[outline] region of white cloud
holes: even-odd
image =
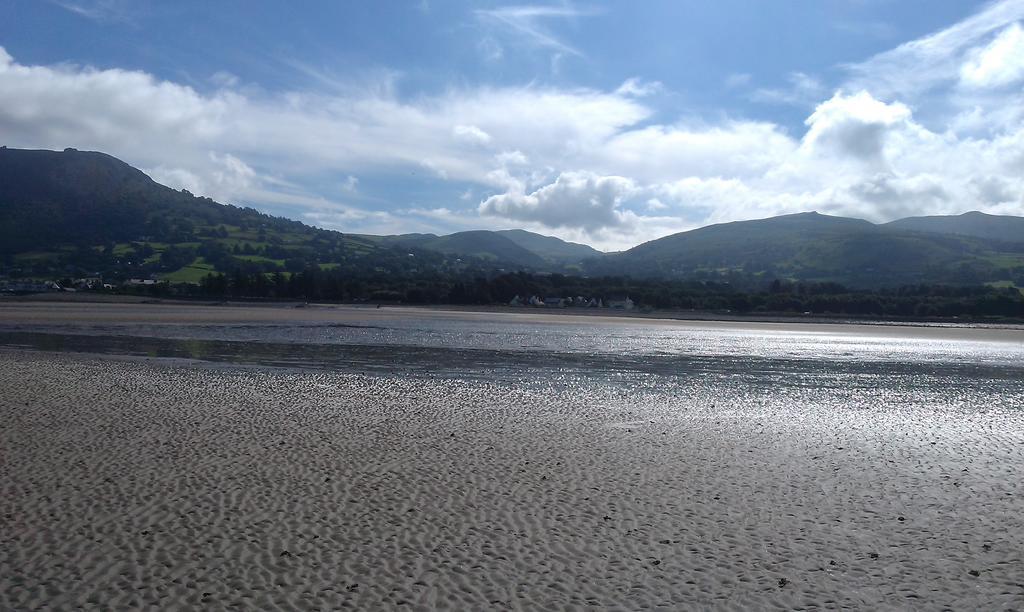
[[[219,87],[229,89],[236,88],[240,83],[239,77],[227,71],[218,71],[210,76],[210,82]]]
[[[50,0],[51,3],[77,15],[97,22],[118,21],[130,21],[135,12],[138,8],[137,4],[126,0]]]
[[[645,82],[638,78],[629,78],[614,91],[618,95],[637,97],[644,97],[656,94],[662,91],[664,87],[662,83],[658,81]]]
[[[424,167],[448,179],[502,187],[508,183],[493,172],[503,167],[525,166],[536,156],[539,167],[559,164],[579,151],[590,149],[649,114],[648,108],[622,96],[590,90],[561,90],[529,87],[455,90],[411,103],[399,101],[389,87],[349,87],[343,93],[332,87],[329,94],[301,91],[267,95],[223,88],[208,94],[140,72],[72,66],[30,66],[17,63],[0,47],[0,134],[9,146],[95,149],[109,152],[137,166],[147,168],[169,183],[229,202],[278,203],[273,176],[287,176],[301,183],[303,176],[320,173],[393,172]],[[244,180],[229,180],[223,162],[211,163],[211,158],[243,160],[255,173]],[[534,167],[525,169],[527,178],[537,171]]]
[[[949,214],[971,209],[1024,215],[1024,94],[1015,88],[1019,3],[995,3],[964,22],[851,67],[851,79],[836,93],[808,75],[792,74],[786,95],[795,103],[808,105],[805,133],[793,133],[773,122],[725,116],[711,121],[661,119],[666,110],[654,108],[656,84],[634,78],[611,90],[546,86],[506,87],[454,87],[438,94],[402,99],[396,73],[382,71],[373,78],[355,78],[296,64],[311,89],[272,92],[242,87],[227,73],[212,79],[219,87],[206,93],[138,71],[19,64],[0,47],[0,138],[9,146],[100,149],[148,170],[157,180],[226,202],[260,205],[305,221],[347,231],[441,231],[454,228],[522,226],[612,250],[704,224],[811,210],[883,221],[912,214]],[[329,198],[304,185],[328,185],[337,194],[380,205],[373,186],[413,176],[422,181],[450,182],[447,201],[389,202],[390,211],[369,210]],[[535,26],[579,13],[573,9],[520,7],[504,17]],[[538,39],[529,44],[569,58],[573,54]]]
[[[1020,80],[1024,75],[1024,30],[1017,22],[1004,29],[989,45],[971,52],[968,59],[962,66],[960,72],[961,81],[964,85],[974,87],[995,87],[1007,85]]]
[[[207,196],[221,202],[237,203],[239,194],[247,194],[257,187],[258,180],[256,172],[248,165],[233,155],[210,152],[203,172],[199,173],[185,168],[162,165],[143,169],[156,182],[180,189],[186,189],[194,194]]]
[[[790,154],[795,148],[795,143],[776,126],[768,123],[736,121],[728,121],[718,126],[656,125],[624,130],[610,137],[599,148],[580,152],[581,157],[589,167],[594,167],[605,173],[618,173],[648,182],[659,182],[682,176],[750,175],[762,172],[773,166],[780,157]]]
[[[978,13],[949,27],[932,34],[903,44],[891,50],[874,56],[863,62],[846,66],[852,78],[846,85],[847,90],[867,89],[877,96],[885,98],[914,96],[930,89],[954,82],[960,78],[960,70],[965,58],[984,46],[993,34],[1024,18],[1024,3],[1019,0],[1001,0],[990,4]]]
[[[800,106],[811,106],[822,98],[827,92],[826,88],[816,77],[800,72],[794,72],[787,76],[788,87],[779,89],[762,88],[754,91],[751,97],[754,101],[775,104],[782,104]]]
[[[839,93],[817,107],[805,123],[810,127],[801,145],[806,149],[822,155],[835,155],[841,158],[870,162],[881,161],[886,135],[892,127],[909,119],[912,111],[900,103],[887,104],[875,99],[865,90],[849,97]]]
[[[529,160],[524,153],[518,150],[511,151],[503,151],[495,155],[495,162],[500,166],[504,168],[510,166],[522,166],[528,164]]]
[[[513,36],[525,45],[554,51],[558,55],[583,56],[581,52],[574,47],[564,42],[547,28],[544,21],[555,19],[570,19],[582,16],[593,15],[592,11],[578,9],[566,4],[559,6],[509,6],[492,9],[480,9],[475,12],[478,18],[484,22],[500,26],[508,34]]]
[[[531,193],[511,192],[489,197],[480,204],[479,211],[483,214],[530,222],[536,222],[548,227],[567,227],[591,230],[619,227],[631,223],[631,214],[620,209],[623,200],[637,190],[634,182],[627,178],[616,176],[600,176],[587,172],[566,172],[560,174],[554,182],[544,186]]]
[[[485,145],[491,142],[491,136],[476,126],[456,125],[453,129],[453,134],[457,140],[472,144]]]

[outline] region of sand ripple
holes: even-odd
[[[369,609],[764,609],[1021,609],[1024,599],[1024,397],[1004,396],[1001,406],[953,394],[927,397],[888,388],[837,401],[836,390],[786,389],[765,393],[702,387],[699,380],[668,395],[634,395],[612,388],[559,386],[549,389],[459,380],[233,370],[1,351],[0,358],[0,608],[7,609]]]

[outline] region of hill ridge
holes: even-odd
[[[115,276],[149,276],[193,282],[210,272],[289,273],[306,269],[339,270],[370,278],[375,274],[419,278],[426,274],[489,274],[499,270],[677,279],[713,279],[749,283],[772,278],[834,282],[865,286],[944,282],[953,284],[995,282],[1024,284],[1024,218],[973,211],[955,216],[910,217],[884,224],[810,211],[760,219],[714,224],[649,241],[620,253],[602,254],[591,247],[521,230],[469,230],[447,234],[365,235],[326,230],[244,208],[223,204],[157,183],[141,171],[103,152],[2,149],[0,158],[0,272],[23,275],[84,274],[101,270]]]

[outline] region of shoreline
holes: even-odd
[[[875,327],[993,329],[1024,330],[1024,320],[1009,319],[921,318],[890,319],[831,315],[741,314],[684,310],[660,310],[630,311],[606,309],[568,308],[537,308],[496,305],[458,305],[382,304],[247,300],[171,299],[129,295],[55,293],[34,295],[0,297],[0,309],[9,304],[80,304],[153,305],[211,307],[230,309],[248,308],[274,310],[296,309],[366,311],[520,315],[526,317],[567,317],[586,320],[591,318],[612,321],[676,322],[740,324],[744,323],[834,325]]]

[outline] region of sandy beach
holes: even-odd
[[[102,358],[4,349],[0,351],[0,517],[0,608],[7,609],[429,609],[1019,609],[1024,607],[1024,417],[1020,404],[984,409],[824,408],[813,390],[784,410],[751,396],[713,407],[699,385],[667,404],[609,389],[581,394],[571,384],[542,390],[486,382],[240,368],[175,361]]]

